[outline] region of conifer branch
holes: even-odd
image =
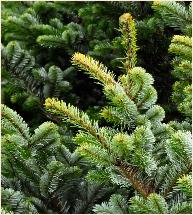
[[[135,23],[131,15],[132,14],[126,13],[121,16],[120,16],[119,20],[120,30],[122,34],[122,40],[121,42],[123,46],[125,49],[126,57],[125,57],[126,59],[124,63],[124,67],[127,73],[128,71],[129,73],[130,69],[134,68],[137,62],[137,57],[136,53],[138,49],[137,45],[136,44],[136,34]]]
[[[173,93],[172,97],[173,101],[177,103],[178,107],[178,110],[183,113],[187,116],[191,118],[192,112],[192,87],[191,83],[192,75],[192,40],[190,37],[186,36],[175,35],[173,38],[169,47],[169,52],[172,53],[176,55],[176,57],[173,61],[174,70],[172,72],[174,76],[179,80],[175,82],[173,86]]]
[[[179,29],[190,36],[191,34],[192,18],[192,14],[191,3],[189,8],[184,7],[183,5],[177,2],[173,1],[154,1],[153,6],[152,6],[154,10],[156,10],[161,16],[166,25]]]
[[[136,169],[136,167],[131,167],[133,166],[126,165],[122,162],[119,163],[121,164],[116,164],[121,171],[123,175],[127,178],[134,188],[135,189],[145,198],[147,198],[149,194],[155,192],[153,184],[151,182],[145,183],[140,179],[138,178],[139,170]]]
[[[86,71],[90,73],[92,77],[100,81],[104,85],[116,84],[113,73],[112,73],[102,64],[95,60],[89,56],[85,56],[84,54],[79,53],[75,53],[72,58],[72,63],[76,65],[81,69]]]
[[[85,113],[79,111],[78,109],[71,105],[66,105],[66,103],[53,98],[53,99],[48,98],[48,99],[45,100],[45,106],[48,111],[52,113],[65,118],[68,117],[69,121],[74,124],[81,127],[92,135],[106,148],[108,148],[108,147],[105,141],[105,137],[101,135],[100,136],[98,122],[90,120],[88,115]]]
[[[2,104],[1,106],[2,118],[2,127],[5,132],[7,128],[9,125],[9,129],[12,129],[18,131],[23,138],[29,140],[30,138],[29,132],[29,128],[28,126],[18,114],[14,111]]]
[[[109,198],[100,188],[107,185],[107,190],[113,190],[119,193],[110,197],[109,201],[95,206],[93,211],[97,213],[144,213],[148,214],[157,213],[187,213],[191,211],[191,170],[192,166],[191,133],[184,130],[191,130],[190,123],[178,122],[162,123],[165,117],[164,109],[156,104],[157,98],[157,92],[153,86],[154,80],[153,76],[140,67],[136,67],[138,46],[136,40],[137,35],[134,18],[128,12],[119,17],[119,30],[122,35],[113,39],[116,34],[114,26],[117,21],[108,19],[111,14],[129,11],[138,19],[143,18],[138,25],[139,43],[146,42],[150,43],[150,47],[142,46],[139,59],[140,65],[148,62],[157,63],[151,58],[146,61],[150,53],[148,48],[152,50],[158,61],[165,56],[165,49],[170,39],[170,27],[165,33],[164,26],[169,26],[190,36],[175,35],[172,39],[169,52],[177,56],[173,61],[174,69],[173,73],[178,80],[173,86],[174,92],[172,98],[177,104],[180,111],[191,117],[191,71],[192,67],[191,14],[191,3],[188,9],[183,2],[153,2],[153,7],[159,14],[153,15],[151,8],[152,3],[104,3],[84,3],[83,7],[75,3],[36,2],[30,4],[29,8],[24,11],[11,14],[11,10],[5,13],[3,17],[3,43],[7,44],[2,50],[3,70],[5,74],[5,97],[8,93],[7,89],[11,88],[10,101],[15,104],[19,102],[24,108],[23,101],[30,103],[32,111],[37,102],[42,110],[41,103],[46,97],[45,106],[49,116],[53,116],[59,124],[63,120],[68,122],[63,128],[47,121],[35,129],[33,134],[29,132],[28,126],[20,116],[6,106],[2,106],[2,147],[3,199],[3,207],[4,211],[46,213],[84,213],[91,212],[91,208],[97,200],[102,201],[101,197]],[[75,67],[70,67],[63,71],[53,64],[60,65],[63,69],[68,65],[69,57],[74,53],[71,59],[72,64],[83,70],[102,85],[104,93],[109,103],[100,114],[110,122],[107,127],[100,127],[103,121],[92,120],[92,117],[70,104],[59,99],[72,102],[75,100],[60,94],[69,88],[69,82],[64,80],[74,71]],[[66,129],[70,123],[78,127],[75,138],[66,137]],[[118,77],[105,66],[105,63],[119,73],[124,69],[125,74]],[[167,57],[156,69],[170,65]],[[161,38],[163,47],[154,44]],[[88,55],[97,56],[104,65]],[[87,184],[85,178],[93,180],[91,184]],[[155,67],[151,64],[147,66],[154,71]],[[151,17],[143,17],[147,11]],[[105,14],[105,20],[97,18]],[[124,50],[125,56],[118,57]],[[99,187],[94,181],[100,182]],[[39,64],[46,68],[39,68]]]
[[[171,186],[166,189],[165,188],[163,195],[165,199],[168,195],[173,189],[177,184],[180,177],[179,176],[179,175],[180,174],[176,175],[175,179],[174,177],[172,184],[171,182]],[[192,164],[190,164],[188,168],[184,171],[180,173],[181,176],[186,175],[192,172]]]

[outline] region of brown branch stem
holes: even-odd
[[[145,198],[147,198],[149,194],[154,192],[155,190],[153,185],[152,187],[152,183],[144,183],[138,178],[137,177],[137,170],[136,172],[133,168],[132,170],[133,167],[129,167],[125,168],[125,166],[121,164],[119,167],[119,168],[121,172],[130,182],[135,190],[136,190]]]

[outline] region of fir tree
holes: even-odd
[[[191,36],[192,34],[192,5],[190,1],[188,7],[183,6],[183,1],[181,5],[180,2],[170,1],[154,1],[153,7],[157,12],[160,16],[162,20],[166,25],[176,28],[177,30],[181,30],[183,33],[189,35],[187,36]]]
[[[90,172],[88,176],[91,180],[110,181],[136,191],[135,195],[130,201],[129,210],[133,213],[167,213],[165,212],[187,213],[191,213],[191,197],[186,194],[191,193],[189,185],[185,186],[186,182],[182,177],[191,178],[191,133],[181,128],[166,124],[162,122],[165,116],[163,108],[156,104],[157,98],[157,93],[153,85],[153,77],[140,67],[126,68],[125,74],[120,76],[116,82],[115,75],[102,64],[90,57],[79,53],[75,53],[72,58],[72,63],[81,69],[88,72],[90,76],[100,82],[103,87],[104,93],[108,100],[110,101],[109,106],[105,107],[100,114],[111,123],[112,127],[101,127],[97,121],[90,119],[86,113],[71,105],[53,98],[46,99],[45,104],[46,109],[51,113],[60,117],[79,127],[81,131],[76,135],[75,140],[79,145],[77,151],[92,163],[96,165],[100,171],[95,170]],[[115,195],[111,198],[109,204],[95,207],[95,211],[101,213],[109,213],[110,211],[114,213],[127,212],[127,208],[121,206],[120,202],[124,202],[123,197]],[[119,18],[123,28],[130,26],[125,17],[131,17],[128,13]],[[126,57],[126,63],[129,58],[131,64],[132,58]],[[188,187],[184,193],[182,187]],[[131,44],[135,44],[135,40],[133,40]],[[182,184],[178,186],[180,180]],[[123,36],[122,41],[125,41]]]
[[[108,196],[115,191],[116,187],[108,187],[101,183],[89,182],[85,180],[85,175],[89,168],[88,163],[76,152],[70,152],[66,146],[68,140],[60,137],[58,126],[50,122],[46,122],[41,125],[32,133],[29,132],[29,127],[17,113],[6,106],[2,104],[2,169],[2,178],[1,182],[2,188],[2,207],[5,212],[22,213],[89,213],[96,202],[101,202],[101,198]]]
[[[191,97],[190,90],[191,44],[191,5],[187,10],[183,3],[169,2],[153,3],[153,8],[157,11],[155,17],[150,2],[83,2],[34,2],[24,3],[20,2],[15,8],[12,3],[5,3],[3,7],[2,36],[3,82],[5,103],[10,105],[22,113],[26,108],[32,112],[38,107],[45,116],[58,123],[60,127],[50,122],[45,122],[37,128],[37,121],[31,129],[18,114],[6,106],[2,105],[2,150],[3,154],[2,177],[2,202],[3,212],[20,213],[91,213],[92,209],[96,213],[191,213],[191,124],[186,121],[181,123],[173,121],[166,124],[165,112],[162,107],[156,104],[160,90],[166,98],[164,91],[170,92],[167,87],[158,87],[158,95],[153,85],[159,83],[168,82],[169,73],[159,71],[168,71],[169,60],[166,52],[173,34],[185,33],[190,37],[174,36],[169,51],[177,56],[173,63],[175,78],[180,79],[174,87],[173,99],[177,104],[180,111],[190,119],[190,103]],[[102,105],[101,96],[92,100],[93,94],[88,90],[82,90],[84,84],[90,84],[94,90],[103,89],[104,94],[109,102],[99,113],[96,106],[94,116],[89,114],[94,110],[81,111],[90,104]],[[81,93],[83,106],[76,96],[76,102],[72,101],[74,96],[69,93],[70,83]],[[73,141],[65,129],[70,123],[79,130]],[[80,73],[78,69],[86,71],[95,81],[99,82],[101,88],[93,87],[93,82],[87,82],[88,78]],[[129,11],[135,16],[136,22],[128,12],[121,16],[118,23],[118,17],[124,12]],[[42,105],[45,98],[47,113],[43,110]],[[73,68],[70,62],[70,58],[72,54]],[[13,104],[19,104],[19,107],[11,105],[9,101]],[[82,108],[75,108],[74,103]],[[68,122],[61,126],[63,120]],[[153,76],[146,72],[147,69]],[[101,64],[99,60],[108,66]],[[176,117],[171,116],[172,120]]]
[[[125,46],[121,42],[121,32],[117,30],[119,25],[118,20],[119,16],[124,12],[129,12],[136,18],[136,28],[139,33],[136,36],[138,40],[138,58],[137,65],[146,68],[150,73],[160,77],[154,77],[159,95],[159,102],[164,104],[169,102],[165,99],[168,93],[165,89],[170,87],[171,80],[161,71],[168,70],[169,62],[167,55],[167,51],[169,43],[169,38],[173,31],[165,32],[163,22],[156,18],[151,7],[152,2],[106,2],[39,2],[21,3],[26,6],[21,11],[10,14],[10,8],[12,4],[4,4],[2,18],[2,41],[5,47],[9,41],[17,40],[22,45],[22,49],[30,50],[30,54],[34,56],[37,66],[46,68],[54,65],[58,67],[63,71],[68,69],[73,89],[73,94],[70,102],[86,110],[90,106],[101,106],[106,102],[101,92],[101,88],[96,86],[92,81],[88,81],[85,76],[80,73],[76,74],[71,67],[70,60],[71,55],[77,51],[86,54],[86,53],[98,60],[102,61],[111,69],[116,70],[116,75],[120,74],[125,71],[118,67],[122,67],[118,58],[125,58]],[[5,98],[10,99],[10,95],[5,94]],[[5,91],[11,91],[11,87]],[[19,5],[15,7],[20,9],[20,4]],[[66,95],[63,99],[67,100]],[[76,93],[76,102],[74,98]],[[24,95],[23,100],[26,100]]]
[[[13,82],[13,78],[16,79],[20,86],[37,96],[41,99],[52,96],[59,97],[61,93],[62,93],[70,89],[70,83],[64,79],[68,75],[69,71],[67,70],[63,71],[58,67],[53,65],[48,68],[47,72],[45,68],[38,68],[34,57],[30,55],[31,53],[21,48],[18,42],[13,41],[9,43],[6,47],[2,47],[2,57],[3,63],[2,65],[5,72],[8,72],[11,78],[11,82]]]
[[[3,93],[2,95],[4,103],[19,104],[22,111],[31,112],[35,111],[40,112],[40,116],[36,118],[37,124],[39,117],[41,120],[41,114],[44,113],[45,117],[46,115],[43,110],[43,102],[45,98],[52,96],[62,98],[61,96],[66,93],[69,93],[71,89],[71,84],[67,81],[69,74],[71,70],[70,69],[62,71],[60,68],[54,65],[46,68],[38,67],[34,58],[29,51],[22,49],[18,42],[12,40],[6,47],[2,47],[2,75],[3,83],[2,81],[3,89]]]
[[[192,97],[191,94],[192,88],[191,81],[192,77],[191,73],[192,69],[192,42],[190,37],[192,36],[192,4],[190,3],[188,7],[176,2],[154,2],[153,7],[160,16],[162,21],[168,26],[176,29],[181,31],[186,36],[178,35],[174,36],[169,47],[169,52],[176,56],[173,62],[173,70],[172,74],[177,80],[173,85],[173,90],[172,99],[175,103],[179,111],[183,113],[187,117],[186,120],[190,121],[192,109],[191,104]]]
[[[174,78],[175,76],[177,80],[174,85],[173,88],[174,91],[172,97],[173,101],[176,103],[179,110],[181,112],[191,120],[192,112],[192,86],[191,82],[192,78],[192,40],[190,37],[186,36],[175,35],[172,40],[171,44],[168,51],[176,55],[176,57],[173,61],[173,65],[174,69],[173,72]]]

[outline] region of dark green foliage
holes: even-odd
[[[160,16],[162,20],[165,24],[183,32],[183,33],[189,35],[187,36],[191,36],[192,34],[192,4],[190,1],[188,7],[185,7],[184,2],[181,2],[183,3],[173,1],[159,2],[155,1],[153,5],[153,7],[157,12]]]
[[[128,209],[133,213],[168,213],[178,212],[190,213],[191,209],[191,198],[189,195],[191,188],[183,189],[187,180],[182,180],[183,175],[189,179],[191,176],[191,133],[180,129],[176,131],[169,124],[161,123],[165,116],[164,111],[160,106],[156,105],[157,95],[155,90],[152,85],[153,81],[152,76],[145,72],[142,68],[136,67],[127,70],[127,73],[119,78],[119,82],[114,81],[114,75],[103,65],[89,57],[79,53],[75,53],[72,59],[73,63],[78,65],[80,69],[85,70],[94,78],[99,80],[104,88],[104,93],[111,102],[109,108],[102,112],[103,117],[114,122],[114,118],[112,116],[116,113],[117,120],[114,128],[110,127],[100,127],[97,121],[90,119],[88,115],[75,107],[62,101],[61,102],[56,99],[46,99],[45,106],[48,111],[68,121],[77,126],[81,129],[75,139],[79,146],[77,151],[89,161],[103,168],[103,172],[91,172],[89,177],[95,180],[99,180],[104,182],[110,179],[113,183],[127,187],[132,187],[137,193],[131,200],[131,207]],[[103,204],[94,208],[95,212],[101,213],[126,213],[125,204],[121,196],[113,196],[108,204]],[[184,186],[178,186],[178,193],[176,194],[176,186],[181,181]],[[125,119],[127,127],[122,127],[123,119]],[[184,197],[184,190],[186,193]]]
[[[33,134],[29,133],[29,129],[27,125],[19,115],[8,107],[2,105],[2,188],[2,208],[6,211],[10,211],[16,213],[89,213],[96,202],[100,201],[102,197],[111,194],[114,188],[105,187],[103,184],[86,181],[84,177],[89,167],[87,162],[76,152],[71,152],[66,148],[64,140],[60,137],[57,126],[49,122],[45,122],[36,129]]]
[[[33,213],[31,214],[37,213],[37,211],[35,207],[34,207],[30,198],[26,198],[22,193],[18,191],[14,191],[14,190],[9,188],[5,189],[2,188],[1,193],[2,203],[3,209],[4,209],[6,213],[12,213],[14,210],[14,212],[19,214],[22,213]]]
[[[191,120],[192,112],[192,83],[191,85],[192,79],[192,41],[190,37],[186,36],[181,36],[175,35],[177,36],[174,36],[171,44],[169,50],[172,53],[176,55],[176,57],[173,61],[173,68],[174,66],[173,74],[174,76],[177,80],[173,86],[173,90],[174,90],[172,97],[173,101],[176,103],[179,110],[181,112],[186,116],[188,117],[189,121]]]
[[[6,47],[2,47],[2,69],[3,67],[2,76],[3,81],[2,83],[3,87],[2,96],[3,103],[13,104],[19,105],[20,109],[20,112],[23,111],[27,113],[31,113],[38,112],[39,116],[36,119],[38,125],[38,119],[41,120],[42,105],[45,98],[52,96],[60,98],[64,98],[63,94],[69,94],[71,87],[69,81],[67,81],[70,69],[62,71],[59,67],[53,65],[46,68],[38,67],[33,56],[31,56],[31,53],[21,48],[18,42],[12,41]],[[36,122],[35,121],[31,121],[31,124]],[[70,97],[73,98],[73,95]]]
[[[191,213],[191,198],[189,195],[191,188],[189,181],[191,177],[192,158],[191,145],[191,133],[183,129],[185,125],[181,127],[174,123],[166,124],[162,122],[165,116],[165,112],[160,106],[156,105],[157,97],[157,92],[153,86],[154,78],[141,67],[135,67],[134,59],[136,55],[136,48],[135,33],[131,15],[126,13],[119,18],[123,36],[120,41],[126,46],[126,52],[133,51],[132,57],[127,53],[123,63],[125,71],[125,75],[121,75],[116,82],[115,76],[108,68],[91,57],[80,53],[75,53],[72,58],[72,63],[88,73],[93,78],[99,81],[103,88],[104,93],[109,101],[109,105],[104,108],[100,114],[107,120],[111,122],[113,126],[110,127],[100,126],[97,120],[90,119],[88,115],[74,106],[53,98],[46,99],[45,104],[46,109],[51,113],[81,128],[75,138],[79,146],[76,150],[89,161],[99,167],[102,167],[102,171],[91,171],[88,177],[91,179],[105,182],[110,179],[115,184],[134,189],[136,191],[131,199],[127,210],[126,201],[122,196],[118,195],[112,196],[108,204],[104,203],[100,206],[95,206],[94,211],[100,213],[127,213],[127,211],[132,213],[167,213],[180,212]],[[130,37],[130,46],[127,46],[126,42],[125,31]],[[189,50],[182,52],[188,56]],[[189,44],[189,40],[184,40],[184,42]],[[179,182],[183,184],[182,187]]]
[[[2,181],[2,213],[34,213],[47,214],[51,213],[64,214],[88,213],[133,214],[139,213],[150,214],[170,214],[191,213],[192,188],[191,181],[192,177],[191,112],[192,47],[191,42],[191,2],[179,2],[108,1],[100,2],[38,1],[24,2],[2,2],[2,103]]]
[[[154,2],[153,8],[156,12],[156,14],[165,25],[176,29],[175,35],[173,38],[169,47],[169,52],[175,55],[177,57],[173,61],[173,68],[172,75],[176,78],[176,82],[173,85],[172,101],[168,101],[173,105],[169,105],[170,110],[176,112],[176,109],[184,115],[188,117],[186,120],[190,120],[191,112],[191,102],[192,98],[191,93],[192,85],[191,87],[191,82],[192,74],[191,76],[192,66],[192,44],[191,40],[192,32],[192,3],[190,2],[183,2],[166,2]],[[182,33],[187,36],[178,35]],[[184,119],[184,116],[178,118],[180,119]],[[181,79],[181,82],[178,80]]]
[[[174,197],[177,198],[176,201],[171,201],[168,205],[164,198],[157,194],[151,193],[146,200],[138,196],[136,196],[132,198],[128,202],[126,199],[119,195],[112,195],[108,203],[106,202],[105,202],[100,205],[95,205],[94,210],[97,213],[108,213],[112,214],[116,213],[125,214],[142,214],[173,214],[190,213],[191,209],[191,203],[190,199],[191,199],[190,189],[192,177],[189,175],[179,179],[178,184],[175,188],[174,192],[178,196]],[[182,202],[180,199],[179,191],[181,188],[181,184],[183,183],[184,190],[183,193],[183,197],[180,197],[184,200]],[[186,200],[190,197],[189,201],[187,203]],[[129,206],[125,207],[125,206],[129,204]]]
[[[125,54],[125,49],[124,45],[120,43],[121,37],[119,30],[118,32],[119,25],[118,21],[120,16],[125,12],[130,12],[135,19],[137,32],[137,46],[139,47],[137,65],[146,68],[155,78],[155,84],[159,97],[159,103],[167,106],[169,102],[168,98],[171,96],[170,90],[172,83],[171,76],[169,75],[170,65],[168,54],[168,47],[170,43],[170,38],[176,30],[172,29],[168,30],[165,25],[161,17],[154,16],[154,12],[152,8],[152,2],[116,2],[110,1],[108,2],[32,2],[26,3],[20,2],[14,3],[14,13],[10,14],[13,9],[12,3],[3,3],[2,24],[2,42],[5,47],[10,41],[17,40],[21,45],[22,49],[26,49],[35,59],[35,66],[39,68],[44,68],[48,71],[49,67],[54,65],[58,67],[63,71],[68,70],[68,79],[72,86],[72,92],[69,97],[67,92],[62,92],[61,96],[69,102],[79,106],[85,110],[90,106],[95,106],[99,108],[104,104],[105,100],[99,87],[89,80],[87,76],[81,74],[77,74],[71,66],[70,61],[71,55],[75,52],[87,53],[97,59],[102,61],[111,69],[115,70],[117,75],[121,74],[124,70],[118,67],[123,67],[118,58],[124,58]],[[9,85],[3,86],[8,94],[4,94],[5,104],[11,104],[7,101],[11,100],[13,87],[10,83]],[[36,108],[38,98],[33,98],[29,97],[30,105],[26,105],[25,110],[32,114],[32,108]],[[24,104],[26,99],[26,94],[22,92],[19,98]],[[19,112],[20,103],[14,99],[14,105],[11,107],[17,107]],[[170,112],[172,120],[174,118]],[[41,122],[46,120],[41,119]]]
[[[128,213],[128,210],[126,204],[127,206],[127,201],[120,195],[112,195],[108,203],[103,203],[100,205],[96,205],[94,208],[94,212],[97,213],[104,214],[102,213],[113,214],[113,213],[120,214],[124,214]]]
[[[63,71],[56,66],[50,66],[47,72],[45,68],[38,68],[35,63],[35,58],[29,54],[31,52],[26,51],[20,47],[19,43],[15,42],[10,42],[7,46],[2,48],[2,52],[3,68],[6,70],[4,71],[9,73],[12,83],[15,79],[16,84],[28,92],[33,94],[41,99],[41,100],[51,96],[60,97],[61,93],[63,93],[68,90],[69,90],[70,86],[69,82],[64,79],[68,75],[69,71]]]

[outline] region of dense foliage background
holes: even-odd
[[[2,113],[2,207],[5,212],[24,213],[163,213],[191,213],[191,165],[190,138],[192,109],[191,105],[192,53],[192,10],[190,2],[168,2],[128,1],[124,2],[108,1],[103,2],[91,1],[76,2],[66,1],[28,1],[5,1],[1,3],[2,35]],[[102,148],[95,147],[98,143],[103,144]],[[112,142],[110,149],[105,145]],[[113,71],[113,76],[107,71]],[[130,157],[131,151],[135,155]],[[105,155],[109,160],[105,161]],[[100,65],[98,61],[106,66]]]

